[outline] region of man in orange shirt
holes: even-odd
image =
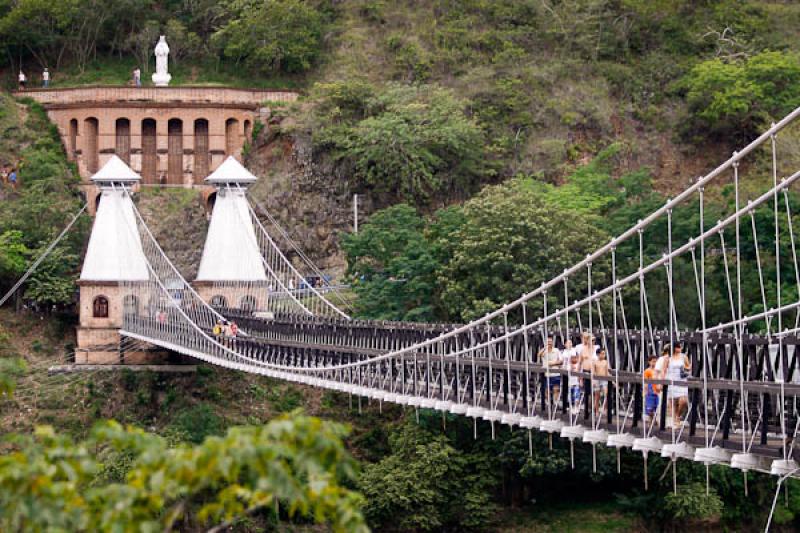
[[[657,356],[651,355],[648,360],[649,366],[644,372],[645,386],[645,412],[649,420],[654,416],[658,406],[658,393],[660,388],[657,385],[647,382],[657,378],[656,371]]]

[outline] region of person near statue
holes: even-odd
[[[133,84],[137,87],[141,87],[141,70],[137,67],[133,70],[132,74],[133,78]]]

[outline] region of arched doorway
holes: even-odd
[[[70,120],[69,127],[69,137],[68,156],[74,159],[76,155],[77,149],[78,124],[78,120],[74,118]]]
[[[84,155],[87,168],[88,171],[93,174],[97,172],[99,168],[98,137],[99,133],[99,123],[97,118],[92,117],[85,119],[84,124],[85,149],[86,151]]]
[[[229,118],[226,122],[226,157],[232,155],[236,156],[236,153],[239,146],[239,121],[234,118]]]
[[[215,203],[217,198],[217,194],[218,193],[214,192],[208,196],[206,203],[207,213],[212,213],[214,208]]]
[[[156,120],[148,118],[142,121],[142,167],[141,172],[143,183],[148,184],[152,184],[157,183],[156,177],[157,171],[157,155],[156,132]]]
[[[200,118],[195,120],[194,125],[194,165],[193,174],[195,183],[201,183],[203,179],[207,177],[209,172],[209,129],[208,120]]]
[[[115,145],[115,154],[122,159],[126,164],[130,164],[131,143],[130,130],[130,120],[126,118],[117,118],[115,125],[116,136]]]
[[[175,185],[179,185],[183,183],[183,122],[179,119],[170,119],[168,122],[168,172],[167,183]]]

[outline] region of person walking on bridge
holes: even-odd
[[[48,88],[49,86],[50,78],[50,74],[48,68],[45,67],[43,72],[42,75],[42,87],[44,88]]]
[[[546,340],[546,346],[539,351],[539,359],[544,368],[549,393],[548,404],[553,403],[557,406],[557,402],[560,394],[561,376],[558,372],[551,376],[551,370],[555,369],[562,366],[562,361],[560,351],[554,347],[552,337],[548,336]]]
[[[27,77],[22,70],[21,71],[20,69],[18,78],[19,88],[20,91],[24,91],[26,87],[27,79]]]
[[[582,343],[577,348],[579,355],[579,365],[581,372],[591,375],[594,362],[597,358],[597,350],[599,346],[595,345],[593,335],[588,330],[582,334]],[[592,381],[591,377],[583,377],[584,420],[589,418],[591,399],[593,395],[592,385]]]
[[[667,370],[667,374],[666,378],[670,380],[670,384],[667,393],[670,406],[672,410],[673,427],[678,428],[681,424],[681,418],[688,405],[688,386],[684,385],[674,385],[673,381],[685,382],[690,373],[691,368],[688,358],[683,354],[680,344],[676,344],[673,349],[673,353],[669,360]]]

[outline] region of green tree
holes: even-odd
[[[262,73],[279,72],[296,73],[308,70],[319,55],[324,22],[323,14],[303,0],[234,0],[229,7],[235,14],[234,18],[214,34],[214,39],[221,49],[225,57],[242,63],[249,68]]]
[[[13,280],[22,275],[27,265],[26,258],[30,252],[23,242],[23,235],[21,231],[16,230],[3,232],[0,236],[0,280],[6,279]]]
[[[734,134],[738,138],[751,136],[774,120],[778,119],[800,105],[800,96],[796,89],[800,81],[800,56],[794,53],[782,52],[764,52],[741,61],[727,62],[717,59],[702,62],[695,66],[684,80],[687,90],[686,99],[694,120],[692,127],[699,133],[708,133],[721,136]]]
[[[433,303],[431,297],[435,290],[435,273],[439,264],[432,254],[432,250],[424,235],[425,221],[414,209],[406,204],[400,204],[377,212],[361,227],[359,232],[345,236],[342,245],[348,259],[348,274],[353,281],[353,287],[358,297],[357,310],[359,316],[376,319],[411,320],[433,320]]]
[[[328,522],[335,531],[367,531],[360,511],[361,497],[341,484],[354,477],[354,464],[340,440],[347,433],[343,426],[309,417],[296,416],[281,418],[261,427],[254,426],[233,428],[223,437],[210,437],[198,445],[171,448],[161,437],[112,422],[98,424],[87,441],[77,443],[47,427],[38,428],[34,437],[15,436],[11,441],[16,448],[0,457],[0,524],[3,530],[138,531],[172,530],[180,526],[230,524],[247,514],[279,505],[291,516],[307,517],[319,523]],[[102,450],[130,455],[124,482],[110,482],[95,456]]]
[[[462,194],[475,189],[481,178],[488,174],[484,134],[476,120],[467,114],[468,102],[455,96],[450,90],[428,85],[415,86],[389,85],[381,90],[371,89],[362,82],[357,82],[351,87],[341,84],[318,85],[315,89],[315,101],[319,104],[315,120],[314,142],[316,146],[332,151],[335,158],[352,168],[356,187],[367,188],[393,199],[421,202],[428,201],[434,196]]]
[[[375,529],[394,531],[462,530],[467,528],[484,529],[490,521],[494,506],[491,502],[489,488],[496,482],[490,472],[480,472],[478,463],[488,464],[489,460],[486,456],[472,456],[454,447],[445,435],[434,436],[413,424],[408,422],[390,435],[391,454],[379,462],[365,467],[358,484],[367,499],[365,514]]]
[[[522,293],[532,290],[578,261],[607,240],[607,235],[594,225],[594,216],[549,205],[541,191],[526,185],[523,180],[514,180],[502,185],[488,187],[464,205],[465,224],[450,237],[456,243],[452,258],[438,274],[444,307],[452,319],[469,320],[497,308],[500,304],[518,298]]]

